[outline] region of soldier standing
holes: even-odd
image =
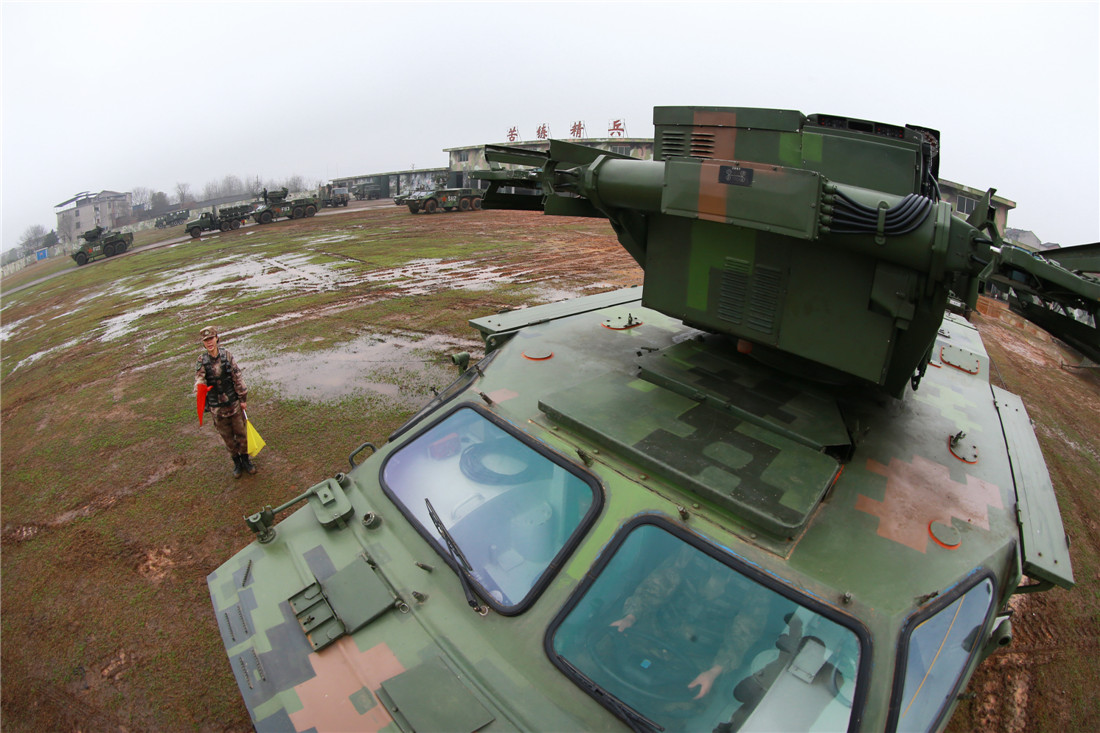
[[[228,350],[219,346],[217,327],[207,326],[199,332],[205,351],[198,359],[195,381],[195,390],[202,383],[208,387],[205,408],[213,417],[215,428],[223,440],[234,462],[233,477],[238,479],[244,470],[253,475],[258,471],[248,455],[246,421],[244,413],[246,408],[247,388],[242,376],[241,370]]]

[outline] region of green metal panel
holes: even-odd
[[[472,733],[492,722],[495,718],[479,701],[459,676],[448,667],[442,659],[437,657],[382,683],[379,695],[402,730],[423,733],[434,731],[446,731],[454,733],[465,731]]]
[[[662,204],[663,213],[692,218],[702,218],[786,235],[803,239],[811,239],[817,236],[817,206],[821,193],[821,178],[816,174],[798,169],[756,164],[723,165],[720,161],[704,161],[677,159],[667,161]]]
[[[472,319],[468,323],[485,338],[494,335],[509,333],[528,326],[551,321],[582,313],[641,300],[642,290],[635,288],[628,288],[550,304]]]
[[[1047,581],[1067,589],[1074,585],[1068,542],[1062,523],[1056,497],[1043,456],[1022,400],[1017,396],[992,386],[1008,450],[1018,502],[1018,520],[1020,524],[1024,573],[1032,578]]]
[[[628,457],[639,465],[765,531],[784,538],[800,532],[840,468],[836,460],[762,426],[742,420],[659,386],[645,391],[634,390],[616,374],[608,374],[543,398],[538,407],[553,419]],[[605,407],[609,400],[618,407],[612,412]]]

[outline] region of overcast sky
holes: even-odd
[[[630,137],[653,137],[652,107],[667,105],[774,107],[933,127],[942,131],[941,177],[1014,200],[1009,226],[1035,231],[1041,240],[1065,245],[1100,241],[1100,2],[790,3],[779,2],[533,3],[502,2],[398,3],[25,3],[2,0],[2,247],[9,248],[33,223],[56,229],[55,205],[80,192],[146,187],[172,194],[178,181],[195,191],[227,174],[278,180],[297,173],[310,181],[363,173],[446,166],[445,148],[505,141],[511,127],[530,140],[544,122],[554,137],[568,138],[571,123],[583,120],[591,137],[604,137],[611,119],[624,119]]]

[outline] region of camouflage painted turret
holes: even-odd
[[[1008,602],[1012,595],[1074,585],[1067,540],[1038,442],[1020,398],[989,384],[990,360],[975,329],[947,305],[972,303],[998,237],[986,205],[966,222],[937,198],[938,133],[928,129],[781,110],[667,107],[655,109],[656,160],[644,161],[554,141],[546,153],[492,147],[485,208],[543,209],[549,214],[606,217],[644,272],[645,286],[473,319],[487,355],[471,366],[469,354],[454,355],[463,375],[381,444],[363,443],[348,456],[351,467],[276,508],[265,507],[245,520],[257,539],[207,578],[220,631],[236,681],[257,728],[297,730],[940,731],[980,660],[1011,641]],[[277,525],[273,518],[301,502],[308,504]]]
[[[643,304],[710,332],[731,335],[772,353],[788,367],[800,366],[829,381],[866,380],[899,396],[912,376],[924,373],[950,291],[974,302],[978,275],[991,258],[990,246],[997,235],[989,222],[975,218],[973,225],[952,217],[949,204],[934,200],[937,132],[786,111],[657,108],[655,161],[643,161],[554,140],[546,154],[488,145],[488,159],[533,167],[542,193],[501,195],[500,187],[532,184],[531,173],[513,177],[506,171],[494,172],[487,207],[542,209],[544,192],[546,213],[609,217],[624,247],[646,271]],[[876,128],[873,146],[853,133],[860,125]],[[990,192],[979,211],[988,212]]]

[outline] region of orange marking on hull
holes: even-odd
[[[915,455],[910,464],[895,458],[886,466],[870,458],[867,462],[867,470],[886,477],[887,483],[883,501],[878,501],[864,495],[857,496],[855,509],[879,517],[878,535],[912,548],[922,553],[926,552],[930,523],[936,521],[949,525],[955,517],[971,525],[989,529],[988,506],[1003,508],[1000,489],[995,484],[967,475],[965,485],[951,480],[948,467]]]
[[[374,694],[383,682],[406,670],[384,642],[361,653],[352,637],[345,636],[321,652],[314,652],[308,657],[317,675],[294,688],[303,705],[302,709],[289,714],[292,723],[299,732],[313,728],[320,731],[348,730],[365,731],[378,731],[394,723],[385,706]],[[349,697],[364,688],[368,689],[375,698],[375,705],[364,714],[359,714]]]
[[[961,542],[955,543],[950,545],[943,542],[938,539],[933,532],[932,527],[934,520],[929,522],[928,527],[928,533],[930,537],[936,544],[945,549],[952,550],[956,550],[961,546]]]
[[[724,222],[726,218],[727,187],[719,182],[719,163],[703,162],[700,167],[699,194],[698,212],[701,219],[720,222]]]
[[[488,396],[495,402],[503,402],[507,400],[513,399],[519,396],[519,393],[507,388],[501,388],[489,393]]]
[[[695,112],[693,119],[694,127],[710,128],[705,131],[713,137],[713,143],[712,158],[722,160],[736,160],[735,152],[737,131],[737,114],[726,111],[704,111]]]

